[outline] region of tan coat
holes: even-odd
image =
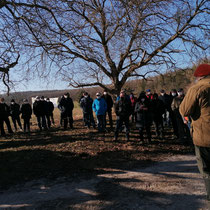
[[[192,119],[192,131],[193,141],[195,145],[205,147],[210,147],[210,76],[209,76],[202,79],[189,89],[184,99],[181,104],[179,109],[182,116],[190,116]]]

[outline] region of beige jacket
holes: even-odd
[[[210,147],[210,74],[209,76],[202,79],[189,89],[184,99],[181,104],[179,109],[181,114],[184,117],[189,115],[192,119],[192,131],[193,141],[195,145],[205,147]]]

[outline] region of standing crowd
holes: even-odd
[[[86,91],[80,100],[80,106],[83,111],[83,118],[84,124],[87,128],[91,128],[91,124],[95,129],[95,123],[93,115],[93,110],[96,116],[97,122],[97,128],[99,132],[106,132],[107,122],[106,118],[108,117],[110,128],[113,131],[112,108],[113,106],[117,118],[114,132],[114,136],[115,140],[118,140],[119,134],[123,130],[125,130],[127,140],[129,140],[130,126],[130,122],[135,123],[139,133],[140,140],[144,142],[144,129],[146,132],[147,141],[151,143],[151,128],[153,124],[155,128],[156,137],[160,138],[164,138],[164,126],[172,126],[173,130],[173,136],[183,142],[187,142],[191,139],[189,127],[190,127],[190,118],[184,118],[180,115],[179,108],[181,103],[184,98],[184,91],[181,87],[177,92],[174,88],[168,95],[164,90],[160,90],[159,96],[157,93],[152,93],[150,89],[141,92],[138,98],[134,96],[134,94],[127,95],[125,90],[121,91],[115,102],[113,102],[112,97],[105,90],[103,94],[97,92],[94,101]]]
[[[42,95],[41,99],[40,97],[36,97],[36,99],[34,103],[33,104],[33,108],[30,104],[27,99],[24,99],[22,104],[21,106],[12,99],[10,105],[6,105],[4,98],[0,98],[0,126],[1,136],[5,136],[5,132],[4,123],[6,124],[7,129],[10,134],[14,132],[11,127],[9,117],[11,117],[13,124],[15,132],[17,132],[19,126],[19,130],[25,132],[30,133],[30,120],[33,112],[36,117],[39,128],[41,132],[43,129],[47,129],[51,127],[51,123],[55,124],[54,123],[53,113],[54,107],[53,103],[52,103],[48,97],[46,101]],[[21,118],[23,119],[23,125],[22,127]]]
[[[87,92],[84,92],[79,102],[83,113],[83,117],[84,125],[88,128],[92,127],[97,128],[99,132],[107,132],[107,117],[109,122],[109,128],[114,131],[114,139],[118,141],[119,133],[125,130],[127,140],[129,140],[130,126],[130,122],[135,123],[139,133],[139,137],[141,141],[144,141],[144,130],[145,130],[147,141],[151,143],[151,126],[154,125],[157,138],[164,138],[164,126],[172,126],[174,134],[174,137],[186,142],[190,139],[190,134],[189,130],[190,122],[190,118],[184,118],[180,115],[179,108],[180,105],[185,96],[182,87],[177,92],[174,88],[168,95],[164,90],[160,90],[160,94],[152,93],[150,89],[141,92],[138,97],[135,97],[133,93],[127,94],[125,90],[121,90],[120,94],[114,102],[112,98],[105,89],[102,95],[99,91],[96,94],[96,98],[93,100]],[[0,123],[1,135],[5,136],[4,123],[5,123],[9,133],[13,133],[10,123],[9,116],[11,117],[14,127],[16,133],[18,130],[30,133],[30,121],[32,113],[36,116],[38,127],[40,131],[50,129],[52,124],[54,124],[54,118],[53,116],[54,106],[49,98],[45,99],[44,96],[40,97],[37,96],[31,107],[27,99],[24,99],[21,106],[12,99],[10,105],[5,104],[4,98],[0,98]],[[65,93],[61,98],[58,104],[58,107],[60,111],[60,124],[65,130],[68,128],[73,129],[73,115],[74,103],[69,93]],[[116,125],[114,130],[112,116],[112,110],[113,106],[116,116]],[[22,128],[21,117],[23,120],[23,126]],[[93,111],[96,117],[96,123],[95,121]]]

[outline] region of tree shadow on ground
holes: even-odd
[[[16,134],[0,140],[0,163],[1,167],[0,180],[0,187],[2,192],[14,185],[18,184],[22,185],[34,180],[43,179],[54,181],[60,177],[64,177],[69,180],[76,180],[97,178],[103,174],[112,174],[116,176],[121,174],[125,174],[125,170],[130,170],[135,172],[135,169],[142,169],[155,164],[166,156],[172,156],[178,154],[193,154],[193,149],[192,145],[183,145],[175,141],[164,139],[165,140],[153,139],[152,144],[140,144],[138,137],[138,133],[131,132],[131,141],[127,142],[124,133],[120,133],[120,139],[117,143],[113,139],[113,133],[98,133],[94,130],[81,129],[79,123],[74,130],[63,131],[59,128],[54,128],[50,131],[38,132],[34,132],[30,135]],[[122,200],[122,209],[126,209],[128,204],[126,202],[133,202],[132,198],[123,198],[123,196],[117,195],[117,191],[127,193],[131,196],[138,197],[144,197],[148,194],[154,195],[149,190],[129,189],[120,185],[120,182],[135,182],[140,185],[142,180],[113,178],[109,179],[100,177],[98,181],[102,187],[96,186],[96,196],[90,196],[87,198],[84,192],[78,192],[78,197],[70,201],[63,199],[61,203],[71,205],[81,204],[88,201],[102,199],[106,204],[103,208],[112,209],[118,209],[118,199]],[[180,177],[161,170],[154,173],[172,178],[180,178]],[[188,170],[188,166],[181,163],[177,163],[178,168],[184,171]],[[110,186],[118,190],[111,192],[106,196],[106,192]],[[156,192],[153,197],[164,196],[164,193]],[[201,199],[199,197],[187,196],[191,200]],[[174,200],[177,195],[173,194],[172,201],[174,195]],[[59,202],[59,199],[55,199],[55,202]],[[73,190],[77,191],[76,186]],[[168,196],[166,192],[165,196]]]
[[[7,204],[8,206],[19,205],[26,203],[33,209],[54,209],[56,205],[57,209],[88,209],[159,209],[199,209],[201,206],[200,200],[204,200],[204,195],[197,195],[192,192],[187,193],[185,192],[181,193],[171,190],[172,186],[178,183],[180,186],[187,187],[186,183],[193,179],[197,182],[201,181],[192,177],[188,177],[187,173],[198,173],[195,167],[195,161],[167,161],[158,163],[150,160],[135,160],[135,164],[129,164],[129,160],[126,160],[125,156],[130,156],[124,151],[118,151],[102,152],[94,156],[82,154],[78,156],[77,154],[69,152],[54,152],[45,150],[36,150],[32,152],[30,151],[6,152],[3,156],[1,153],[1,161],[7,161],[8,165],[12,166],[12,163],[15,163],[12,168],[8,167],[7,170],[11,173],[0,173],[1,187],[3,183],[12,184],[13,180],[23,182],[35,179],[45,178],[45,181],[37,186],[29,185],[29,189],[34,189],[32,195],[36,198],[34,203],[27,198],[18,201],[14,201],[12,196],[4,200],[3,196],[1,196],[0,205]],[[151,175],[158,176],[164,176],[165,182],[161,184],[169,186],[169,191],[156,189],[157,185],[155,184],[156,180],[145,181],[145,177]],[[62,182],[58,182],[57,188],[54,186],[56,177],[66,177]],[[135,172],[128,179],[127,172]],[[175,175],[171,172],[178,172],[180,175]],[[62,190],[56,196],[55,191]],[[42,188],[43,184],[46,187]],[[124,156],[120,158],[123,153]]]

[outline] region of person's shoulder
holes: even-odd
[[[205,88],[206,87],[205,82],[204,82],[201,80],[199,81],[195,84],[190,87],[187,92],[187,94],[195,94],[201,91],[201,89]],[[210,83],[209,86],[210,88]]]
[[[83,97],[80,99],[80,103],[84,101],[85,99],[85,97]]]

